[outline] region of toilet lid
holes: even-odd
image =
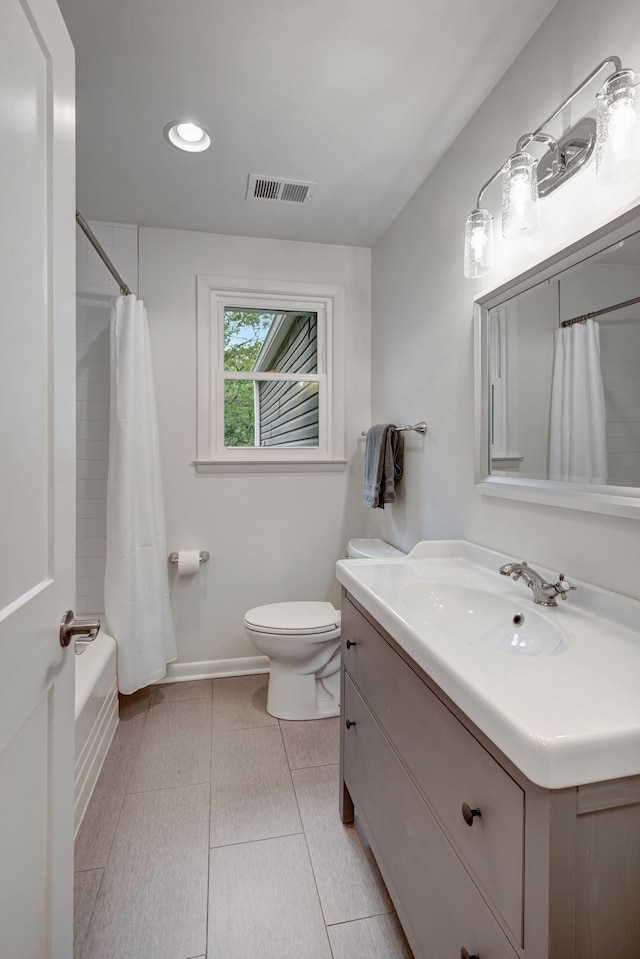
[[[328,602],[286,602],[261,606],[249,610],[245,615],[245,622],[249,628],[259,631],[272,632],[282,634],[298,634],[328,632],[337,628],[340,624],[340,613]]]

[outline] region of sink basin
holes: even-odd
[[[487,591],[462,585],[421,580],[405,584],[399,590],[399,597],[406,609],[428,627],[456,640],[470,645],[501,650],[523,656],[550,656],[564,651],[563,631],[531,607],[527,601],[520,606],[510,599]]]
[[[337,574],[348,595],[404,653],[481,732],[534,783],[549,790],[640,775],[640,601],[578,581],[578,590],[552,610],[535,605],[529,588],[497,572],[511,557],[474,543],[453,540],[420,542],[407,556],[394,559],[347,559],[337,562]],[[558,569],[538,566],[538,570],[549,582]]]

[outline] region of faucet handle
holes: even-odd
[[[564,573],[559,573],[559,580],[555,587],[557,592],[560,596],[562,600],[566,600],[566,595],[569,591],[576,590],[577,587],[565,580],[565,576]]]
[[[528,566],[526,561],[519,562],[521,563],[512,562],[505,564],[499,568],[499,574],[506,576],[511,576],[514,581],[519,580],[522,575],[522,568]]]

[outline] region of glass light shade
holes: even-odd
[[[622,70],[612,76],[597,95],[596,168],[597,179],[604,183],[613,183],[629,179],[640,174],[640,76],[632,70]]]
[[[528,153],[524,152],[512,155],[503,166],[502,219],[502,233],[505,238],[514,239],[530,236],[539,230],[539,215],[537,169],[537,160]]]
[[[493,265],[493,216],[486,210],[475,209],[466,220],[465,231],[464,273],[465,278],[478,278],[491,272]]]

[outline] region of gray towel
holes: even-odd
[[[384,508],[385,503],[393,503],[395,499],[395,484],[400,480],[403,470],[403,455],[404,437],[393,424],[379,424],[369,428],[366,439],[363,496],[363,503],[372,508]]]

